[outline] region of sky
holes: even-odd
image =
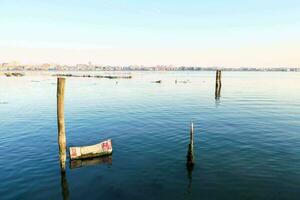
[[[24,64],[34,64],[49,63],[66,64],[89,63],[107,65],[142,65],[149,66],[158,65],[191,66],[252,67],[300,67],[300,0],[294,0],[190,0],[34,0],[0,0],[0,63],[5,62],[17,61]]]

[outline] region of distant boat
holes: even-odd
[[[70,158],[71,160],[78,159],[91,158],[101,156],[108,155],[112,154],[112,142],[110,139],[94,145],[88,146],[75,147],[71,147],[69,148]]]
[[[153,83],[161,83],[163,81],[160,80],[156,80],[158,81],[153,81]]]

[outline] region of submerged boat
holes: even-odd
[[[69,148],[70,158],[71,160],[78,159],[90,158],[102,156],[107,155],[111,155],[112,153],[112,142],[110,139],[94,145],[88,146],[75,147],[71,147]]]

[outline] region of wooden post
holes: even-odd
[[[190,142],[188,147],[187,158],[187,163],[186,163],[188,168],[191,169],[192,169],[192,168],[194,164],[194,148],[193,150],[194,142],[194,130],[193,123],[191,123],[190,132]]]
[[[193,153],[194,138],[194,130],[193,123],[191,123],[190,132],[190,141],[192,152]]]
[[[216,86],[220,86],[221,88],[221,70],[217,70],[216,73]]]
[[[65,173],[65,169],[66,163],[65,165],[66,159],[66,138],[65,131],[64,112],[64,94],[65,82],[65,78],[58,78],[57,81],[57,113],[58,133],[58,137],[59,153],[61,172],[64,173]]]
[[[220,98],[221,86],[221,70],[217,70],[216,73],[216,79],[215,94],[215,98],[218,99]]]

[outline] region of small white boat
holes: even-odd
[[[112,154],[112,142],[109,138],[109,140],[107,140],[97,144],[89,146],[75,147],[71,147],[69,148],[70,158],[71,160],[78,159],[91,158],[101,156],[108,155]]]

